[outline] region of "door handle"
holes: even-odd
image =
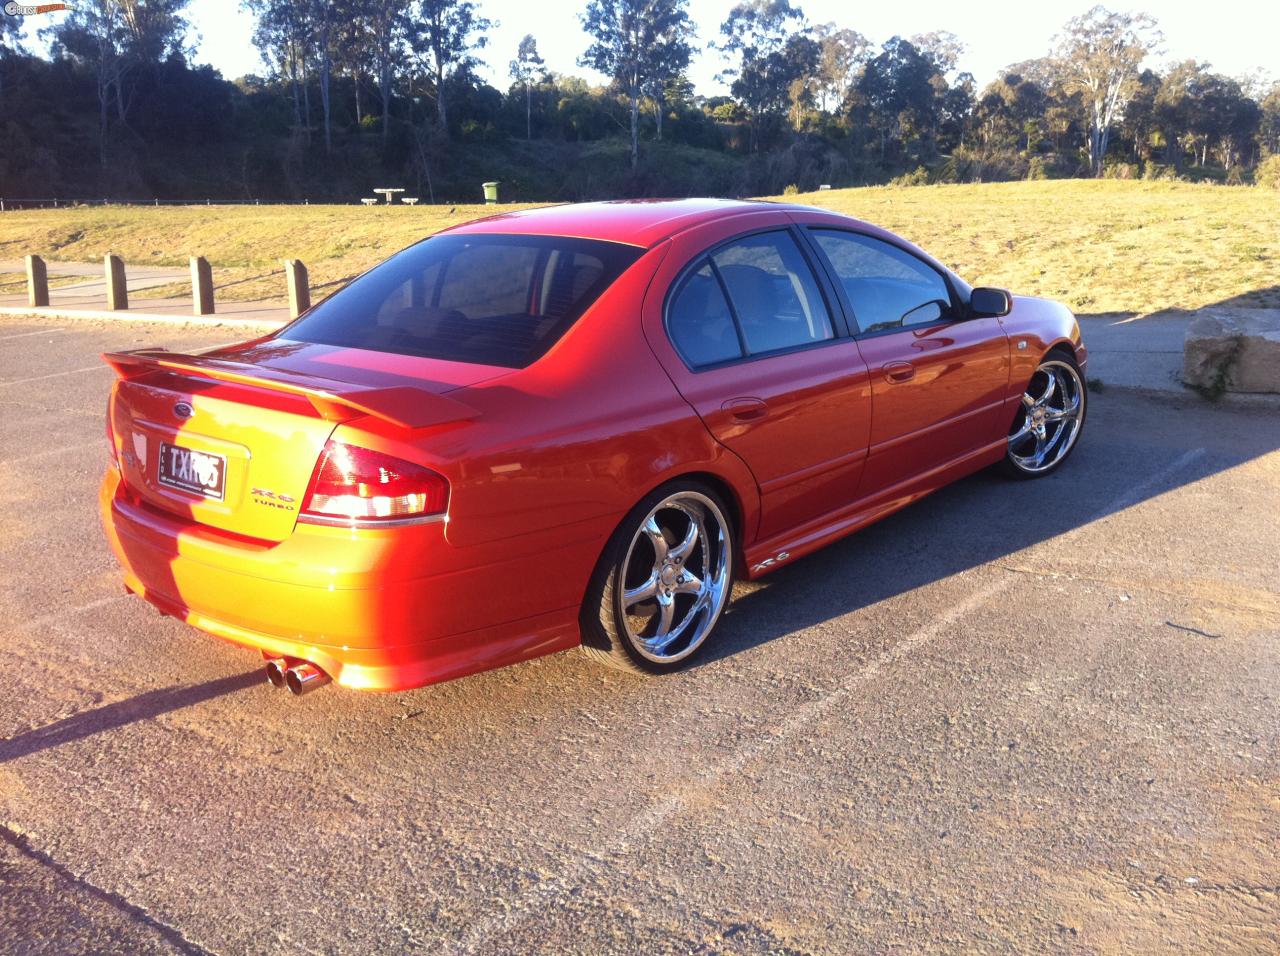
[[[728,413],[736,422],[753,422],[764,418],[768,412],[768,405],[763,401],[756,398],[735,398],[722,403],[722,410]]]
[[[915,371],[914,367],[910,363],[898,361],[886,364],[882,369],[885,379],[891,383],[903,383],[909,381],[914,377]]]

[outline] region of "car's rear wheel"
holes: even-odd
[[[611,540],[588,589],[582,615],[583,645],[588,655],[612,666],[643,673],[664,673],[681,667],[706,643],[720,619],[732,588],[734,560],[733,529],[726,506],[712,490],[696,482],[682,481],[664,486],[645,498],[622,523]]]
[[[1031,378],[1010,427],[1004,464],[1005,472],[1017,478],[1036,478],[1045,476],[1060,467],[1076,446],[1083,428],[1087,406],[1087,388],[1073,357],[1063,350],[1055,349],[1047,354]]]

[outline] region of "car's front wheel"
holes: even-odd
[[[1038,478],[1059,468],[1078,442],[1084,423],[1087,405],[1087,387],[1073,358],[1062,349],[1049,352],[1031,378],[1010,428],[1004,465],[1006,472],[1017,478]]]
[[[664,673],[681,667],[706,642],[719,621],[729,597],[733,579],[734,549],[733,529],[728,510],[713,491],[697,482],[679,481],[656,490],[635,507],[614,534],[589,587],[582,614],[583,646],[588,655],[616,667],[639,672]]]

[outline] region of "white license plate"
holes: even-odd
[[[158,481],[164,486],[202,497],[223,500],[224,494],[226,461],[224,457],[162,442],[159,451]]]

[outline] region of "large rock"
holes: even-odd
[[[1280,393],[1280,309],[1209,308],[1201,311],[1188,328],[1185,339],[1183,379],[1188,385],[1216,393],[1224,391]]]

